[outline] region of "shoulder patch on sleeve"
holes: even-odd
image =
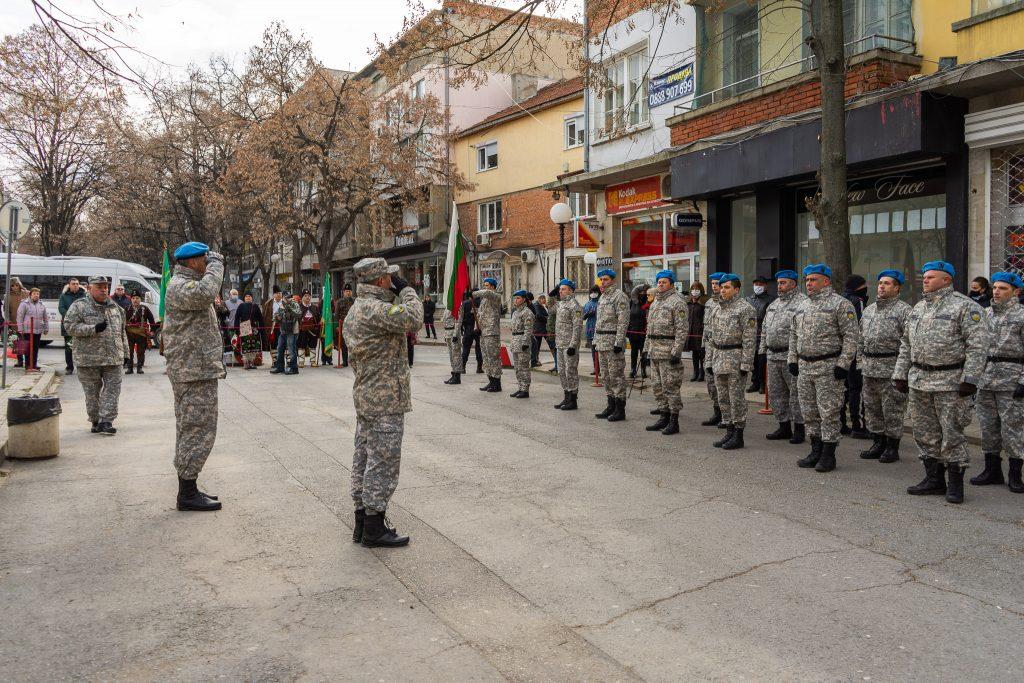
[[[856,316],[854,311],[853,311],[847,311],[846,315],[848,319],[853,320]]]
[[[977,312],[976,311],[971,313],[971,319],[975,322],[980,322],[981,318],[981,315]]]
[[[752,326],[756,325],[756,318],[748,318],[748,323],[747,321],[748,326]]]
[[[389,308],[388,313],[389,316],[399,314],[405,312],[405,305],[394,304]]]

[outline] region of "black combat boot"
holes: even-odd
[[[670,414],[668,411],[664,411],[658,421],[651,425],[645,427],[645,431],[660,431],[664,429],[669,425],[670,419]]]
[[[607,419],[610,422],[624,421],[626,419],[625,410],[625,399],[613,399],[615,405],[612,414],[609,415]]]
[[[516,398],[529,398],[529,390],[519,390],[511,395]]]
[[[780,422],[777,428],[774,432],[767,434],[765,438],[769,440],[779,440],[790,439],[793,435],[790,422],[786,421],[784,422]]]
[[[113,427],[111,422],[107,421],[102,421],[97,424],[96,433],[107,436],[111,436],[115,435],[117,430]]]
[[[141,362],[139,362],[136,369],[137,374],[144,374],[143,365]]]
[[[461,374],[453,372],[450,378],[443,382],[447,385],[456,385],[461,384]]]
[[[1022,467],[1022,459],[1018,458],[1009,458],[1009,467],[1008,486],[1010,491],[1014,493],[1024,493],[1024,482],[1021,477]]]
[[[488,377],[488,383],[478,389],[481,391],[486,392],[492,392],[494,385],[494,378]]]
[[[833,471],[836,467],[836,454],[837,442],[822,442],[821,455],[815,467],[815,471],[823,473]]]
[[[678,413],[673,412],[668,415],[668,425],[662,430],[662,434],[667,435],[673,435],[679,433]]]
[[[879,463],[887,464],[895,462],[899,460],[899,452],[900,438],[886,436],[884,437],[885,445],[885,449],[879,459]]]
[[[743,427],[734,427],[731,438],[722,445],[722,450],[734,450],[744,448],[744,441],[743,437],[744,429]]]
[[[489,392],[494,393],[498,393],[502,391],[502,386],[500,377],[496,378],[493,378],[493,385]]]
[[[984,452],[985,466],[983,471],[976,476],[970,479],[970,484],[977,486],[1001,484],[1005,483],[1001,467],[1001,458],[998,452],[994,453]]]
[[[176,502],[177,509],[180,511],[214,511],[222,509],[222,505],[219,501],[215,500],[198,490],[196,480],[190,480],[179,477],[179,489]]]
[[[563,400],[559,403],[552,406],[556,409],[562,409],[569,399],[569,391],[563,391]]]
[[[701,422],[701,426],[715,426],[720,425],[722,418],[722,414],[720,408],[717,406],[715,406],[713,416],[710,418]]]
[[[947,491],[945,476],[945,465],[932,458],[924,458],[923,463],[926,473],[925,478],[917,484],[907,488],[907,493],[911,495],[945,495]]]
[[[97,421],[93,421],[92,424],[91,429],[91,433],[98,433],[99,431],[99,422]]]
[[[383,512],[375,514],[366,514],[365,517],[361,542],[364,547],[399,547],[406,546],[409,542],[409,536],[397,535],[397,530],[388,526]]]
[[[365,509],[357,509],[355,512],[355,518],[352,537],[352,541],[355,543],[359,543],[361,541],[363,533],[365,516]]]
[[[816,466],[822,456],[823,444],[821,438],[812,436],[810,439],[811,443],[811,452],[806,456],[798,461],[798,466],[802,468],[811,468]]]
[[[598,413],[594,415],[595,418],[602,419],[607,419],[615,410],[616,406],[614,397],[610,395],[607,395],[607,404],[605,409]]]
[[[733,425],[730,424],[725,427],[726,431],[725,435],[719,440],[713,443],[713,447],[720,448],[731,439],[735,430]]]
[[[793,427],[793,436],[789,439],[789,443],[796,445],[804,443],[805,439],[805,426],[801,423],[795,423]]]
[[[578,410],[577,398],[578,392],[576,391],[572,391],[568,393],[568,398],[566,402],[562,407],[562,410]]]
[[[955,504],[959,504],[963,503],[964,497],[964,491],[963,480],[965,471],[965,467],[958,463],[951,463],[947,466],[948,478],[948,483],[947,492],[945,497],[947,502]]]
[[[130,375],[130,374],[134,374],[134,368],[132,365],[128,365],[126,371],[125,369],[125,374]]]
[[[884,452],[886,447],[884,434],[872,433],[873,442],[872,446],[865,450],[859,453],[859,457],[863,459],[879,459]]]

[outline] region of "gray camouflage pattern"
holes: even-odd
[[[223,378],[227,374],[223,362],[223,341],[216,314],[213,306],[215,297],[221,290],[224,266],[220,258],[208,258],[206,273],[201,276],[195,271],[182,265],[175,266],[173,275],[167,287],[165,302],[165,319],[163,325],[162,337],[168,377],[173,382],[186,382]]]
[[[845,389],[843,382],[835,379],[833,362],[827,360],[810,363],[801,362],[797,379],[798,396],[807,434],[829,443],[838,442],[840,437],[840,413],[844,399]]]
[[[218,420],[218,391],[217,378],[192,381],[171,381],[175,409],[176,431],[174,466],[180,478],[190,480],[196,479],[207,461],[216,439]]]
[[[83,366],[76,368],[84,394],[87,413],[90,422],[113,421],[118,416],[118,406],[123,374],[123,362],[116,365],[107,365],[99,366],[95,365]]]
[[[555,343],[557,349],[580,348],[582,337],[582,308],[573,294],[565,299],[559,300],[556,310],[557,311],[555,327]]]
[[[599,298],[596,317],[594,345],[597,351],[610,351],[616,346],[625,350],[626,344],[629,314],[629,302],[628,297],[617,284],[613,284],[603,290]]]
[[[625,400],[627,385],[625,376],[626,356],[624,351],[618,353],[610,351],[598,351],[598,361],[601,382],[605,388],[607,396]]]
[[[1022,362],[1000,361],[989,360],[983,372],[979,387],[993,391],[1014,391],[1019,384],[1024,383],[1024,308],[1015,296],[1003,303],[993,301],[988,311],[990,335],[989,357],[1017,359]]]
[[[350,492],[355,508],[375,511],[379,513],[384,512],[398,484],[401,458],[401,449],[404,430],[404,413],[357,417],[355,443],[351,473]]]
[[[901,437],[903,433],[907,401],[907,395],[896,390],[889,378],[865,376],[863,381],[862,396],[862,404],[864,409],[865,423],[867,430],[876,434],[882,434],[895,438]]]
[[[1013,399],[1013,391],[997,391],[983,389],[978,392],[976,408],[980,428],[982,451],[986,453],[999,453],[1005,448],[1008,457],[1019,459],[1024,457],[1024,401]]]
[[[482,289],[473,291],[472,297],[479,300],[476,312],[476,319],[482,337],[491,336],[498,336],[500,332],[500,320],[502,301],[500,294],[496,290]]]
[[[482,358],[482,367],[487,377],[497,379],[501,377],[502,373],[502,365],[500,357],[500,337],[495,335],[480,336],[480,347]]]
[[[457,328],[458,320],[452,315],[450,311],[445,310],[442,320],[443,335],[449,354],[451,369],[453,373],[458,374],[464,373],[464,365],[462,359],[462,342],[461,335]]]
[[[681,363],[673,366],[668,359],[655,358],[651,362],[651,370],[652,386],[655,399],[658,408],[678,414],[683,407],[680,390],[683,377],[683,367]]]
[[[715,372],[715,379],[718,392],[720,409],[722,413],[722,424],[729,425],[739,428],[745,428],[747,408],[745,393],[746,377],[737,373],[721,373]]]
[[[892,378],[901,341],[912,307],[897,297],[886,299],[879,299],[864,310],[861,321],[861,338],[859,346],[858,367],[865,378]],[[872,358],[865,354],[889,354],[893,356],[882,358]]]
[[[787,422],[792,421],[798,424],[803,424],[803,418],[799,400],[798,380],[789,371],[786,359],[781,360],[769,359],[767,363],[767,383],[769,404],[773,411],[774,417],[780,422]]]
[[[704,316],[704,326],[702,338],[702,347],[704,351],[704,362],[706,382],[709,396],[714,406],[719,408],[719,400],[717,387],[713,373],[713,350],[710,345],[711,325],[719,308],[720,300],[717,295],[712,294],[711,298],[707,301]]]
[[[735,374],[752,371],[756,345],[756,334],[757,320],[756,311],[750,303],[737,294],[730,300],[721,300],[712,322],[712,328],[709,336],[711,347],[714,353],[713,368],[716,376],[723,374]],[[737,345],[742,348],[733,349],[723,348]],[[721,384],[718,392],[721,396]]]
[[[532,333],[535,315],[531,308],[525,304],[518,306],[514,305],[511,322],[511,331],[512,337],[511,341],[512,359],[519,391],[528,391],[531,383],[531,355]]]
[[[688,333],[687,308],[684,298],[674,288],[663,292],[658,292],[647,312],[647,332],[643,350],[651,360],[668,360],[674,357],[681,358]]]
[[[88,294],[72,303],[64,318],[65,331],[74,339],[72,346],[73,359],[76,367],[96,367],[116,365],[121,366],[129,355],[125,324],[125,310],[109,297],[101,304]],[[97,335],[95,325],[107,321],[107,328]]]
[[[558,374],[563,391],[577,391],[579,386],[579,379],[578,368],[580,355],[578,352],[571,356],[568,356],[565,349],[557,348],[558,360]]]
[[[932,458],[944,463],[958,463],[965,467],[969,462],[969,454],[964,429],[972,421],[972,399],[960,397],[956,391],[938,391],[917,389],[911,386],[908,399],[914,438],[919,449],[921,458]]]
[[[768,361],[780,361],[786,364],[788,357],[788,350],[793,319],[797,311],[807,300],[807,295],[795,288],[780,295],[768,305],[762,327],[763,332],[760,343],[758,354],[767,355]]]

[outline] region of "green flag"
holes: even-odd
[[[324,280],[322,300],[322,308],[323,340],[324,353],[328,354],[332,352],[334,345],[334,326],[332,312],[331,278],[329,273],[327,273]]]
[[[166,245],[163,252],[163,258],[161,282],[160,293],[159,314],[159,318],[162,323],[165,315],[165,303],[167,286],[172,274],[168,251]]]

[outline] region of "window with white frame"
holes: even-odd
[[[635,128],[647,123],[649,119],[647,95],[649,72],[649,63],[647,47],[636,50],[621,53],[612,60],[605,63],[605,74],[607,81],[603,101],[603,115],[604,133],[608,135],[620,130]]]
[[[500,232],[502,228],[502,208],[500,199],[495,201],[483,203],[478,206],[478,234],[486,234]]]
[[[585,193],[569,193],[568,200],[568,204],[572,210],[574,217],[590,216],[589,201],[589,195]]]
[[[489,142],[489,143],[478,145],[476,149],[477,155],[477,171],[480,172],[490,170],[497,167],[498,163],[498,153],[497,142]]]
[[[577,147],[584,144],[584,137],[585,133],[583,125],[583,114],[579,114],[565,118],[565,140],[564,144],[566,149]]]
[[[422,99],[425,94],[425,83],[424,79],[420,79],[416,81],[412,88],[412,99],[417,100]]]

